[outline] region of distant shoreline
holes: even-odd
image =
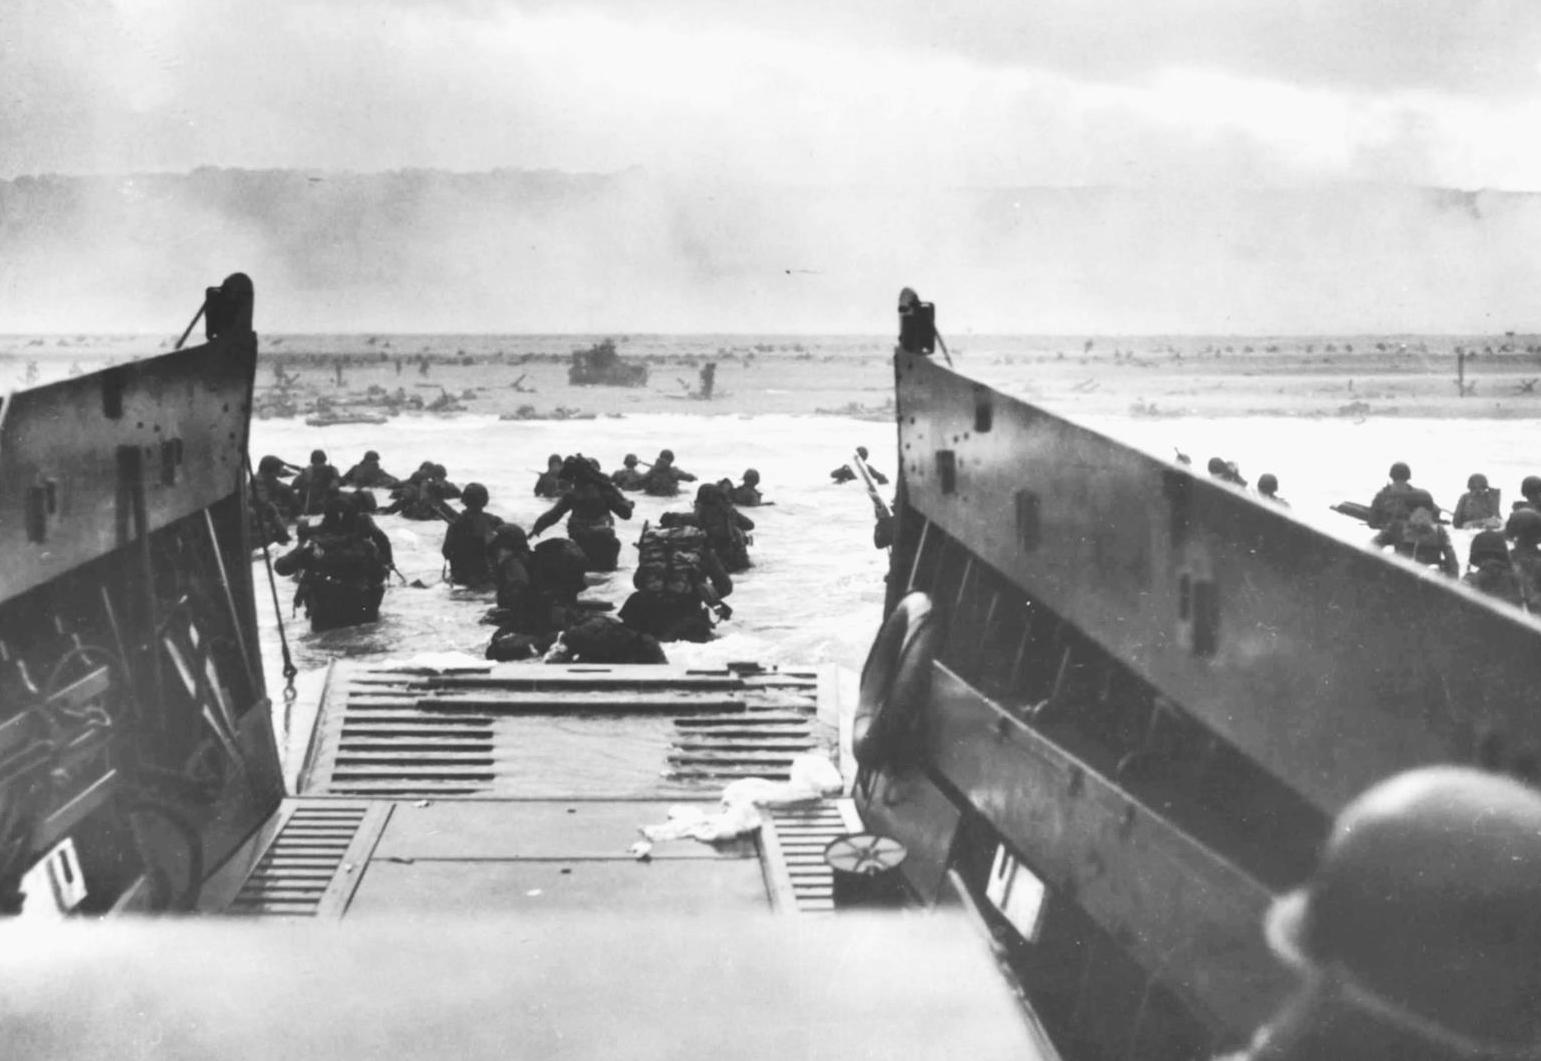
[[[648,380],[642,387],[574,386],[567,381],[572,352],[590,344],[570,336],[413,336],[356,333],[345,346],[322,349],[326,337],[263,335],[256,390],[257,416],[314,416],[329,406],[341,415],[389,416],[437,403],[454,412],[534,419],[597,419],[648,413],[751,416],[757,414],[830,415],[886,422],[892,420],[892,339],[875,336],[631,336],[616,340],[621,358],[647,366]],[[1222,342],[1207,338],[1124,341],[1075,339],[1074,348],[1030,336],[1007,336],[993,349],[966,337],[951,348],[958,367],[1007,393],[1069,415],[1163,419],[1276,416],[1288,418],[1502,420],[1541,418],[1541,338],[1492,335],[1458,340],[1443,337],[1297,338]],[[131,337],[80,337],[59,345],[33,345],[36,335],[21,345],[0,336],[0,386],[22,386],[155,352]],[[703,398],[702,368],[716,364],[712,398]],[[1476,354],[1460,364],[1466,395],[1457,390],[1457,348]]]

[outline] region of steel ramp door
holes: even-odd
[[[748,775],[784,780],[795,755],[833,749],[834,729],[819,720],[821,676],[809,671],[766,671],[750,666],[710,672],[663,666],[633,667],[486,665],[447,672],[336,663],[328,679],[301,779],[301,793],[257,842],[256,868],[246,880],[220,880],[206,891],[205,908],[260,915],[329,917],[435,911],[609,910],[689,913],[830,910],[829,874],[812,851],[855,821],[836,806],[767,818],[762,834],[715,846],[687,839],[657,842],[643,859],[632,852],[644,825],[663,824],[680,804],[714,814],[724,784]]]

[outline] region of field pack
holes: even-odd
[[[695,595],[706,580],[703,552],[708,547],[705,533],[695,526],[645,526],[638,544],[640,556],[633,580],[634,587],[641,590]]]

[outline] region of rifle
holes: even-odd
[[[875,509],[881,518],[888,518],[892,516],[892,511],[877,489],[870,472],[865,462],[859,454],[853,454],[851,465],[862,480]]]

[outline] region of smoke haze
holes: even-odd
[[[203,169],[184,175],[19,178],[0,185],[0,331],[166,331],[186,316],[204,286],[240,269],[258,282],[261,326],[267,331],[874,333],[887,329],[896,290],[907,283],[941,304],[948,331],[985,333],[1349,333],[1541,331],[1541,263],[1531,251],[1541,234],[1541,197],[1530,194],[1348,185],[1293,189],[963,188],[928,190],[689,181],[633,171],[608,176],[511,171],[470,174],[425,170],[370,174]]]

